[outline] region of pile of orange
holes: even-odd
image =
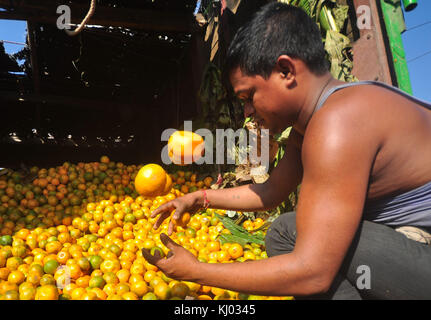
[[[203,286],[195,283],[170,279],[143,258],[141,249],[161,250],[166,254],[168,250],[160,240],[160,233],[166,233],[169,221],[165,220],[158,230],[153,230],[153,225],[157,218],[151,218],[150,214],[155,208],[188,192],[209,187],[213,179],[198,180],[195,173],[180,171],[169,176],[174,186],[164,196],[146,197],[139,195],[134,186],[134,180],[142,166],[128,166],[110,161],[105,155],[99,162],[74,164],[66,163],[56,168],[45,169],[31,168],[38,178],[26,185],[18,171],[0,178],[0,300],[35,300],[55,299],[92,300],[123,299],[128,300],[147,299],[183,299],[187,296],[201,299],[282,299],[275,297],[251,296],[218,288]],[[215,216],[215,212],[223,215],[225,211],[210,209],[192,216],[185,214],[171,238],[190,251],[201,261],[211,263],[228,263],[267,258],[264,247],[255,244],[242,246],[237,243],[222,243],[217,239],[220,234],[229,232]],[[249,231],[264,224],[261,219],[245,221],[243,225]]]

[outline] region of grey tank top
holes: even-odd
[[[422,186],[398,195],[371,201],[367,200],[364,207],[363,219],[387,225],[392,227],[409,226],[413,226],[422,228],[431,231],[431,181]],[[431,110],[431,103],[421,100],[410,95],[395,87],[390,86],[384,83],[373,81],[363,81],[359,82],[348,83],[329,89],[319,100],[314,112],[317,112],[324,104],[331,94],[343,88],[364,84],[381,86],[397,93],[421,105],[426,108]]]

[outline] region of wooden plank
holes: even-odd
[[[90,24],[95,25],[119,27],[148,30],[186,32],[192,32],[193,27],[195,20],[192,13],[170,12],[164,12],[152,10],[144,10],[107,7],[98,5],[94,15],[90,20]],[[23,0],[16,2],[15,1],[13,7],[10,0],[0,0],[0,7],[9,11],[0,11],[0,19],[25,20],[42,23],[51,23],[55,25],[59,16],[56,12],[58,4],[47,2],[42,5],[40,1],[34,2],[35,1]],[[71,12],[71,22],[75,24],[79,24],[88,11],[88,5],[70,4]]]
[[[361,6],[364,6],[368,8],[371,15],[371,21],[369,30],[365,28],[359,29],[360,37],[353,45],[354,59],[354,66],[352,72],[359,80],[369,80],[380,81],[393,86],[393,80],[391,76],[389,62],[385,46],[384,39],[383,30],[380,22],[378,10],[375,0],[353,0],[355,11]]]

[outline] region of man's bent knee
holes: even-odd
[[[266,251],[269,256],[274,256],[292,252],[294,248],[296,240],[296,212],[288,212],[282,214],[276,219],[270,225],[266,235],[265,241]]]

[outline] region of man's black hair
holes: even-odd
[[[320,31],[316,23],[301,9],[294,6],[276,2],[272,2],[264,6],[254,15],[252,19],[239,29],[232,40],[228,50],[224,70],[224,77],[228,76],[233,69],[239,67],[243,73],[249,76],[259,75],[265,78],[269,77],[276,63],[278,57],[282,55],[287,55],[293,58],[297,58],[303,61],[314,74],[321,75],[328,71],[329,66],[322,41]]]

